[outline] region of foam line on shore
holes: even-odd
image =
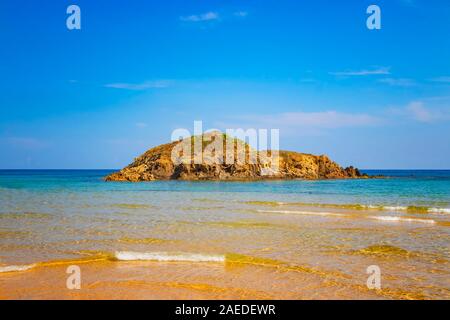
[[[330,216],[341,217],[345,216],[344,214],[328,212],[320,212],[306,211],[286,210],[257,210],[257,212],[264,213],[270,213],[289,214],[307,215],[322,216]]]
[[[163,261],[196,262],[225,262],[225,256],[223,255],[202,254],[190,253],[178,253],[156,252],[135,252],[119,251],[115,253],[115,258],[120,261]]]
[[[428,212],[433,213],[443,213],[450,214],[450,208],[430,208],[429,207]]]
[[[401,205],[369,205],[356,203],[350,204],[342,204],[320,203],[287,202],[269,201],[246,201],[242,203],[251,205],[276,207],[289,206],[313,207],[326,208],[340,209],[355,210],[370,210],[385,211],[398,212],[421,213],[441,213],[450,214],[450,208],[432,207],[411,205],[407,206]]]
[[[4,266],[0,266],[0,273],[16,272],[25,271],[26,271],[35,267],[35,265],[33,264],[31,265],[16,265]]]
[[[381,221],[390,222],[402,222],[419,223],[434,224],[437,222],[432,219],[425,219],[413,218],[394,216],[365,216],[365,217]],[[257,210],[257,212],[266,213],[292,214],[302,215],[323,216],[342,217],[346,217],[346,215],[338,213],[326,212],[315,212],[305,211],[283,210]]]
[[[415,222],[420,223],[435,224],[436,222],[435,220],[429,219],[406,218],[405,217],[385,216],[373,216],[370,218],[382,221],[393,222]]]

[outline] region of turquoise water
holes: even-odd
[[[450,171],[366,171],[370,174],[384,174],[386,178],[378,179],[310,181],[208,182],[162,181],[139,183],[103,182],[103,178],[112,170],[2,170],[0,174],[0,274],[12,266],[20,270],[40,262],[80,258],[99,253],[115,254],[122,251],[132,252],[128,257],[138,256],[167,257],[175,252],[209,255],[235,254],[277,261],[284,264],[320,270],[320,274],[345,273],[341,286],[365,285],[367,265],[380,265],[386,277],[384,284],[402,296],[405,290],[418,297],[450,298],[450,285],[448,281],[450,273]],[[288,275],[298,280],[296,272]]]
[[[13,190],[36,193],[43,192],[55,193],[112,192],[156,192],[163,191],[167,192],[218,193],[229,193],[264,194],[267,200],[324,203],[409,206],[425,206],[443,208],[450,208],[450,170],[366,170],[367,174],[380,175],[386,175],[386,179],[352,180],[295,181],[245,182],[196,182],[174,181],[158,181],[138,184],[106,182],[102,179],[113,170],[0,170],[0,190],[3,195]],[[7,200],[3,205],[8,204]]]

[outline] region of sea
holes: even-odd
[[[105,182],[103,178],[115,170],[0,170],[0,290],[3,275],[19,275],[63,261],[96,260],[105,259],[115,265],[125,262],[138,261],[154,265],[164,263],[164,272],[172,272],[178,283],[189,283],[193,279],[192,271],[198,264],[198,277],[211,288],[230,288],[258,292],[265,298],[359,298],[373,293],[375,298],[412,299],[450,299],[450,170],[362,170],[370,175],[380,175],[384,177],[373,179],[324,180],[317,181],[301,180],[238,182],[198,181],[157,181],[136,183]],[[367,282],[374,265],[379,270],[381,285],[373,292]],[[248,265],[256,269],[238,281],[231,265]],[[224,290],[217,295],[228,297]],[[190,267],[180,269],[179,263]],[[214,266],[214,272],[208,270],[209,266]]]

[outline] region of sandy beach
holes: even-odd
[[[0,299],[134,299],[249,299],[253,300],[262,299],[416,299],[427,298],[419,292],[396,290],[369,290],[363,285],[350,285],[340,281],[338,276],[317,274],[299,270],[287,270],[276,266],[233,263],[220,264],[216,263],[154,262],[124,262],[105,261],[77,263],[81,270],[82,285],[80,290],[68,290],[66,284],[68,275],[66,271],[71,262],[50,266],[42,266],[26,272],[4,274],[0,275]]]

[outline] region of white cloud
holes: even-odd
[[[423,123],[432,123],[446,121],[450,120],[450,108],[444,105],[439,105],[433,104],[432,108],[423,101],[412,101],[407,105],[403,107],[389,109],[388,113],[396,117],[401,117]]]
[[[384,117],[381,110],[379,114],[359,113],[349,113],[332,110],[316,112],[288,112],[273,114],[266,114],[260,115],[256,114],[230,118],[226,121],[222,122],[216,122],[215,125],[221,128],[270,128],[282,130],[284,134],[291,135],[321,135],[326,134],[331,130],[347,128],[364,128],[377,126],[398,124],[402,120],[412,121],[424,123],[432,123],[446,121],[450,120],[450,109],[445,105],[441,106],[435,105],[431,108],[421,101],[413,101],[407,105],[397,108],[392,108],[384,111]]]
[[[423,102],[419,101],[415,101],[410,103],[406,108],[412,118],[420,122],[428,123],[442,121],[446,121],[450,120],[450,108],[438,108],[436,107],[432,109],[426,106]]]
[[[328,73],[335,76],[359,76],[380,75],[389,75],[390,73],[390,68],[388,67],[380,67],[380,68],[369,70],[348,71],[332,72]]]
[[[407,87],[416,86],[417,84],[413,79],[403,78],[386,78],[378,80],[380,83],[384,83],[389,85],[392,86]]]
[[[232,119],[232,121],[215,123],[218,126],[224,128],[275,128],[283,130],[284,133],[293,134],[322,135],[324,130],[353,127],[360,127],[376,125],[383,121],[379,118],[367,114],[347,113],[343,113],[335,111],[324,111],[322,112],[290,112],[274,114],[260,115],[249,115]]]
[[[140,91],[155,88],[165,88],[169,86],[170,86],[171,82],[166,80],[159,80],[157,81],[148,81],[141,83],[113,83],[104,85],[104,87],[111,88],[130,90]]]
[[[215,12],[207,12],[207,13],[196,15],[184,16],[180,17],[181,22],[182,21],[189,22],[197,22],[210,21],[219,19],[219,15]]]
[[[423,102],[411,102],[406,108],[406,109],[411,115],[415,120],[422,122],[430,122],[432,121],[434,117],[432,113],[426,108],[424,106]]]
[[[283,125],[303,127],[328,128],[332,128],[349,127],[370,125],[379,121],[375,117],[365,114],[358,114],[342,113],[335,111],[325,111],[323,112],[294,112],[284,113],[262,117],[267,123],[275,123],[279,125]]]

